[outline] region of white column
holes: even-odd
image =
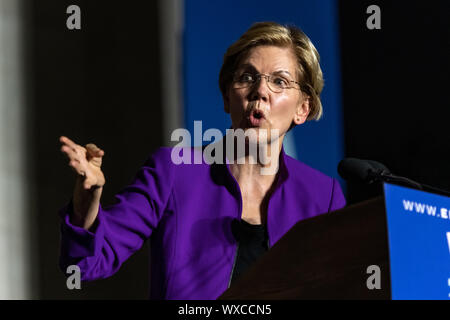
[[[166,146],[171,146],[170,137],[173,130],[184,126],[183,104],[182,91],[182,41],[184,21],[183,0],[159,0],[158,3],[159,10],[160,48],[162,79],[162,99],[163,121],[163,141]]]
[[[27,299],[31,297],[29,253],[29,241],[27,227],[28,199],[26,189],[27,178],[25,140],[26,130],[25,97],[23,75],[24,67],[22,45],[23,45],[21,0],[0,0],[0,299]]]

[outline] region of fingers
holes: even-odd
[[[67,137],[62,136],[60,137],[60,141],[63,145],[63,147],[61,149],[61,151],[67,150],[71,150],[76,154],[81,155],[85,155],[86,151],[87,150],[83,147],[75,143]],[[67,146],[68,147],[63,149],[64,145],[65,146]]]
[[[83,155],[83,152],[78,149],[73,149],[66,145],[64,145],[61,147],[61,151],[66,154],[66,155],[71,161],[75,160],[80,163],[82,159]]]
[[[62,135],[59,139],[62,144],[61,151],[68,157],[69,161],[69,165],[77,174],[86,178],[87,176],[87,172],[89,169],[89,163],[100,168],[104,151],[99,148],[94,144],[90,143],[86,145],[86,148],[79,145],[75,143],[70,139]],[[87,184],[87,187],[91,187],[92,185]]]
[[[68,138],[64,136],[61,136],[59,140],[62,143],[68,146],[73,149],[76,149],[76,145],[77,147],[78,145]]]
[[[82,147],[76,144],[71,140],[65,136],[61,136],[59,140],[63,144],[61,147],[61,151],[68,157],[69,161],[69,165],[78,175],[82,176],[86,176],[86,169],[84,164],[82,164],[83,156],[85,159],[86,150]]]
[[[102,157],[104,155],[104,151],[96,146],[95,144],[90,143],[86,145],[86,148],[89,154],[93,157]]]
[[[65,136],[61,136],[59,140],[64,145],[61,147],[61,151],[65,153],[69,156],[79,159],[80,156],[86,156],[86,152],[88,154],[89,158],[96,157],[100,157],[104,156],[104,151],[96,146],[96,145],[92,143],[86,144],[86,148],[79,145],[75,143],[71,140]]]
[[[81,165],[81,163],[77,160],[71,160],[69,163],[69,165],[77,174],[81,176],[86,177],[86,172],[85,167]]]

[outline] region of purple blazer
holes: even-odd
[[[72,208],[71,202],[60,210],[61,228],[60,268],[65,271],[68,265],[76,264],[80,267],[82,280],[87,281],[109,277],[119,270],[120,266],[150,238],[151,251],[151,299],[216,299],[228,288],[237,251],[237,243],[231,231],[231,220],[241,218],[242,200],[239,186],[229,170],[229,164],[185,164],[175,165],[171,160],[171,148],[159,148],[141,167],[133,182],[116,195],[117,204],[106,207],[100,206],[94,230],[88,231],[71,224],[69,218]],[[282,149],[280,156],[279,175],[267,209],[267,226],[270,248],[298,221],[345,207],[345,200],[338,181],[288,156]],[[199,149],[188,149],[195,152]]]

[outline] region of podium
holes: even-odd
[[[379,197],[332,212],[298,222],[264,255],[241,276],[219,299],[247,300],[346,299],[400,299],[404,300],[431,299],[445,300],[450,299],[450,197],[384,183],[384,197]]]
[[[264,255],[253,265],[222,294],[218,299],[242,300],[258,300],[262,299],[279,300],[314,299],[391,299],[389,256],[387,225],[384,198],[379,197],[332,212],[301,221],[295,225]],[[374,264],[380,268],[380,289],[369,289],[367,283],[373,272],[367,269]]]

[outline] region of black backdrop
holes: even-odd
[[[448,111],[450,106],[449,91],[449,77],[450,7],[447,1],[359,1],[340,1],[340,8],[343,87],[346,156],[380,161],[386,165],[392,172],[426,184],[450,190],[450,137]],[[348,183],[348,199],[350,203],[359,201],[380,193],[380,188],[374,187],[368,188]],[[367,30],[365,9],[374,3],[381,8],[381,30]]]
[[[48,1],[34,0],[31,9],[31,64],[33,72],[32,97],[34,118],[32,125],[33,168],[36,173],[37,223],[39,273],[36,293],[43,299],[90,298],[103,298],[108,299],[125,298],[148,299],[148,243],[122,267],[121,271],[110,278],[82,285],[82,290],[68,290],[62,273],[58,268],[59,240],[59,218],[56,211],[71,198],[74,175],[67,165],[68,161],[60,151],[59,136],[64,134],[82,145],[93,142],[105,150],[103,169],[107,180],[101,202],[111,203],[114,195],[131,180],[148,155],[163,143],[161,132],[162,117],[160,103],[158,28],[156,1],[140,1],[132,4],[122,1]],[[66,7],[74,3],[81,7],[81,30],[71,31],[66,28]]]
[[[34,274],[38,298],[48,299],[127,298],[146,299],[148,295],[148,244],[127,262],[117,274],[108,279],[84,284],[82,290],[67,291],[64,277],[57,267],[59,244],[59,219],[56,211],[67,202],[71,195],[73,184],[73,175],[59,149],[58,136],[67,135],[82,145],[93,141],[106,151],[103,168],[107,179],[102,204],[112,203],[114,194],[130,181],[149,153],[162,144],[162,117],[160,89],[158,79],[160,72],[158,38],[158,19],[156,1],[139,2],[111,1],[51,1],[31,0],[28,35],[31,100],[30,141],[30,165],[34,172],[36,207],[32,214],[36,224],[33,229],[37,236],[38,271]],[[373,159],[383,162],[395,173],[435,186],[450,189],[448,114],[449,101],[448,76],[449,71],[448,50],[450,23],[448,17],[450,10],[445,1],[343,1],[339,2],[340,9],[346,156]],[[78,4],[82,9],[82,30],[70,32],[65,25],[67,16],[65,10],[69,4]],[[366,8],[372,4],[380,5],[382,15],[382,29],[370,31],[366,27]],[[374,188],[363,188],[349,184],[349,203],[369,198],[381,190]]]

